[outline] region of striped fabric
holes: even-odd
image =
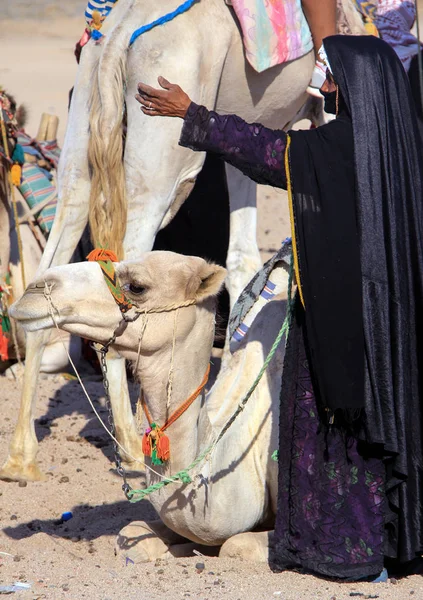
[[[61,151],[57,143],[57,140],[47,141],[39,141],[32,138],[22,130],[18,132],[18,143],[22,146],[24,153],[26,153],[35,156],[39,159],[43,158],[50,162],[52,166],[57,169]]]
[[[87,24],[89,25],[91,24],[92,16],[93,11],[98,11],[104,18],[108,16],[114,5],[118,0],[89,0],[87,7],[85,11],[85,16]]]
[[[22,169],[22,181],[19,189],[26,201],[28,205],[31,209],[42,202],[49,197],[53,195],[53,200],[39,212],[36,218],[39,225],[44,234],[48,234],[50,232],[56,212],[57,200],[56,188],[51,184],[49,180],[40,168],[30,163],[25,163]]]
[[[254,306],[254,310],[251,310],[236,329],[232,336],[230,346],[231,352],[233,352],[236,348],[237,343],[241,342],[242,340],[248,332],[250,327],[256,316],[267,302],[274,298],[276,285],[269,279],[268,279],[264,287],[256,301]]]
[[[57,169],[60,157],[61,151],[57,143],[57,139],[52,141],[43,141],[37,142],[40,148],[43,156],[50,161],[55,169]]]
[[[242,29],[244,45],[248,61],[257,72],[261,72],[273,66],[296,59],[304,55],[314,48],[309,27],[302,10],[301,0],[230,0]]]
[[[232,353],[236,351],[250,329],[252,323],[259,312],[276,296],[280,293],[286,290],[286,276],[281,276],[280,269],[290,268],[292,257],[292,243],[289,237],[283,243],[281,249],[257,272],[240,295],[231,312],[228,323],[228,327],[230,338],[230,350]]]

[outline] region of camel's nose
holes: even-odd
[[[47,304],[44,296],[52,291],[52,289],[56,286],[56,282],[42,279],[35,281],[29,284],[21,298],[14,302],[9,309],[10,315],[15,319],[20,321],[34,318],[34,316],[39,316],[39,313],[45,314]]]
[[[25,294],[33,293],[44,294],[44,293],[46,289],[46,282],[48,286],[48,282],[42,281],[37,281],[29,284],[26,289],[24,293]],[[49,287],[49,289],[51,285],[50,283]]]

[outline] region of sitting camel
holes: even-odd
[[[24,295],[12,308],[12,314],[28,332],[53,328],[52,313],[60,329],[105,344],[117,330],[114,348],[132,362],[142,384],[143,396],[151,418],[161,425],[200,386],[208,369],[214,334],[216,297],[222,285],[226,270],[199,258],[158,251],[143,254],[139,260],[113,264],[122,291],[138,312],[139,319],[125,323],[98,264],[87,262],[50,268],[27,289]],[[272,527],[276,507],[277,485],[277,463],[270,458],[278,443],[279,399],[284,350],[281,344],[247,405],[211,453],[191,472],[192,482],[169,484],[149,497],[162,521],[153,523],[135,522],[125,527],[118,537],[117,548],[134,561],[146,561],[185,551],[180,544],[187,541],[212,546],[223,546],[222,552],[230,556],[244,554],[250,559],[267,560],[269,532],[262,529]],[[263,306],[254,319],[247,334],[239,344],[206,398],[202,390],[185,412],[166,429],[170,442],[170,457],[160,467],[147,459],[147,482],[153,483],[186,467],[215,440],[217,433],[235,410],[253,382],[285,318],[287,274],[282,263],[277,263],[272,273],[275,296]],[[144,426],[152,425],[144,418]],[[252,532],[260,526],[262,532]]]

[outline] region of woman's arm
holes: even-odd
[[[185,116],[184,123],[179,143],[194,150],[211,152],[242,171],[246,175],[257,182],[286,188],[286,178],[284,164],[284,155],[286,144],[286,133],[280,130],[271,130],[259,124],[248,124],[236,115],[220,115],[213,111],[209,111],[204,107],[191,103]]]
[[[249,124],[235,115],[220,115],[192,102],[179,86],[169,83],[163,78],[158,78],[163,90],[158,90],[144,84],[139,84],[139,93],[136,97],[144,114],[151,116],[173,116],[183,118],[184,123],[179,143],[194,150],[212,152],[237,168],[256,182],[286,188],[286,178],[284,164],[284,154],[287,136],[283,130],[271,130],[259,124]]]

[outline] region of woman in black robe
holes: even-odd
[[[280,567],[301,568],[321,575],[352,579],[375,576],[382,571],[385,558],[394,560],[396,566],[413,563],[423,552],[423,395],[420,362],[423,352],[423,173],[416,116],[405,71],[391,47],[375,37],[334,36],[324,39],[329,74],[323,88],[326,110],[336,113],[337,119],[315,130],[284,133],[246,122],[234,115],[222,116],[192,102],[180,87],[160,78],[161,91],[140,83],[138,99],[145,114],[182,117],[184,121],[180,143],[195,150],[215,153],[257,181],[288,189],[293,237],[293,252],[298,293],[287,345],[282,387],[279,468],[279,490],[273,562]]]

